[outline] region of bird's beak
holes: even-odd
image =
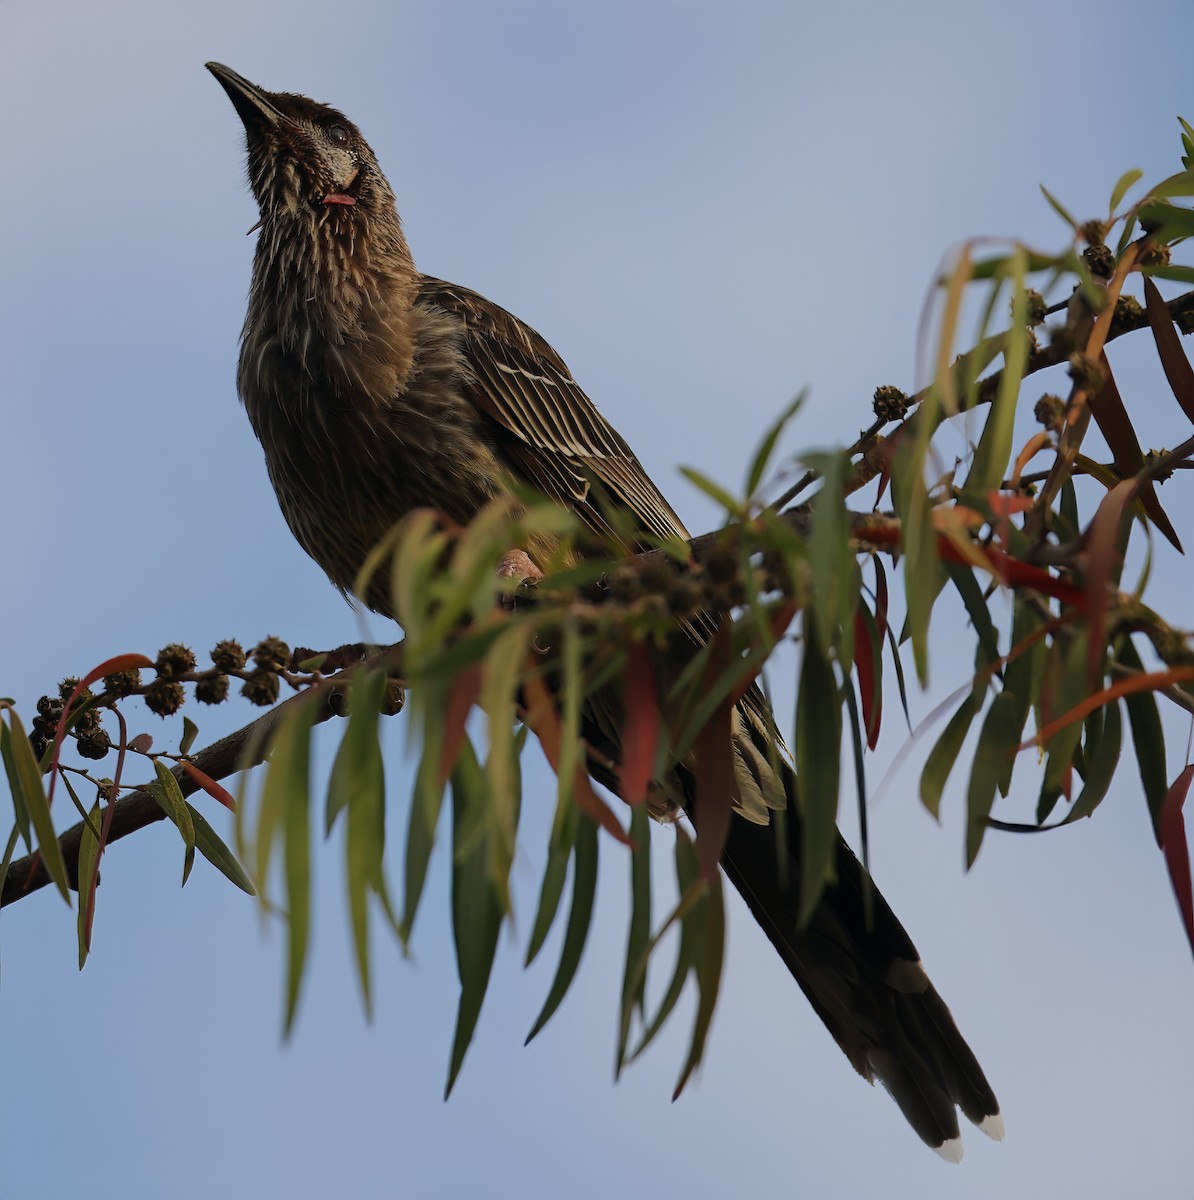
[[[275,126],[284,119],[284,115],[275,104],[270,94],[222,64],[208,61],[205,66],[215,77],[227,93],[247,130],[251,130]]]

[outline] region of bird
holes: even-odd
[[[367,556],[408,512],[430,507],[462,527],[491,501],[528,484],[574,511],[585,526],[603,528],[603,506],[613,501],[644,547],[689,534],[631,449],[576,383],[561,356],[528,324],[472,290],[419,273],[409,249],[390,184],[357,126],[338,110],[298,94],[268,91],[215,61],[206,66],[226,92],[244,127],[249,185],[260,211],[251,282],[236,384],[286,521],[298,542],[339,590],[349,595]],[[961,1161],[958,1110],[990,1137],[1001,1140],[1005,1127],[994,1091],[926,971],[910,937],[841,836],[837,837],[834,878],[805,924],[797,920],[800,818],[795,805],[795,770],[776,748],[779,735],[760,694],[752,692],[733,717],[735,806],[720,865],[857,1073],[885,1087],[922,1140],[950,1162]],[[357,597],[370,607],[397,619],[387,587],[379,580]],[[678,766],[665,784],[690,811],[693,803],[691,778]],[[768,820],[775,807],[786,809],[785,821]]]

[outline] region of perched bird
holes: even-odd
[[[527,482],[572,508],[594,529],[604,522],[590,489],[595,480],[646,537],[686,536],[681,522],[624,441],[575,383],[563,361],[541,336],[511,314],[472,291],[418,273],[406,243],[389,183],[356,126],[339,112],[300,95],[265,91],[223,65],[208,63],[245,125],[249,182],[260,209],[260,226],[238,370],[238,390],[259,440],[284,515],[297,540],[337,586],[348,593],[367,555],[399,519],[416,507],[433,507],[463,525],[513,480]],[[867,1079],[882,1081],[923,1140],[952,1162],[962,1157],[957,1108],[994,1139],[1004,1134],[996,1097],[946,1006],[926,975],[911,939],[877,890],[868,920],[862,868],[839,835],[835,880],[804,929],[796,923],[800,825],[795,806],[795,774],[768,745],[778,734],[757,692],[738,707],[734,727],[736,796],[722,866],[851,1064]],[[786,807],[787,870],[781,873],[768,808]],[[681,765],[667,784],[691,810],[693,785]],[[360,597],[374,609],[392,615],[388,589],[377,584]]]

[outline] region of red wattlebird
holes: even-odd
[[[472,291],[419,274],[406,243],[389,183],[356,126],[338,111],[299,95],[264,91],[225,66],[208,63],[246,127],[249,182],[260,209],[260,224],[237,382],[286,520],[301,545],[340,589],[348,593],[367,555],[399,519],[416,507],[433,507],[463,525],[513,481],[527,482],[575,510],[594,530],[605,525],[590,488],[595,480],[645,537],[687,536],[677,516],[621,437],[597,411],[548,342],[514,316]],[[868,921],[861,866],[839,836],[833,882],[804,928],[797,921],[800,822],[795,805],[795,775],[769,745],[778,736],[757,692],[740,705],[734,720],[735,809],[721,864],[823,1022],[858,1072],[885,1085],[919,1135],[949,1160],[961,1158],[957,1108],[993,1138],[1004,1132],[996,1098],[899,921],[877,891]],[[692,809],[691,779],[682,766],[656,785],[667,801]],[[788,868],[781,873],[768,811],[785,806]],[[388,590],[378,585],[361,597],[371,607],[393,616]]]

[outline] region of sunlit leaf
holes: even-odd
[[[184,866],[182,880],[184,887],[193,867],[196,842],[194,828],[185,799],[175,775],[160,759],[153,759],[157,783],[148,789],[171,820],[177,827],[184,841]]]
[[[9,728],[0,712],[0,756],[4,764],[14,810],[14,828],[31,853],[33,845],[29,812],[25,803],[22,781],[12,754]]]
[[[1123,174],[1116,183],[1112,191],[1109,204],[1109,215],[1114,215],[1120,203],[1132,186],[1142,178],[1144,172],[1139,169],[1131,169]]]
[[[41,772],[26,733],[15,709],[10,709],[6,760],[11,759],[10,785],[31,822],[43,864],[65,901],[70,904],[68,875],[51,815],[47,795],[43,789]]]
[[[1012,292],[1012,318],[1004,350],[1004,364],[995,398],[991,405],[966,483],[967,489],[983,492],[998,488],[1004,478],[1012,450],[1014,426],[1020,387],[1028,356],[1027,311],[1027,294],[1025,286],[1025,252],[1018,244],[1010,255],[1009,274]]]

